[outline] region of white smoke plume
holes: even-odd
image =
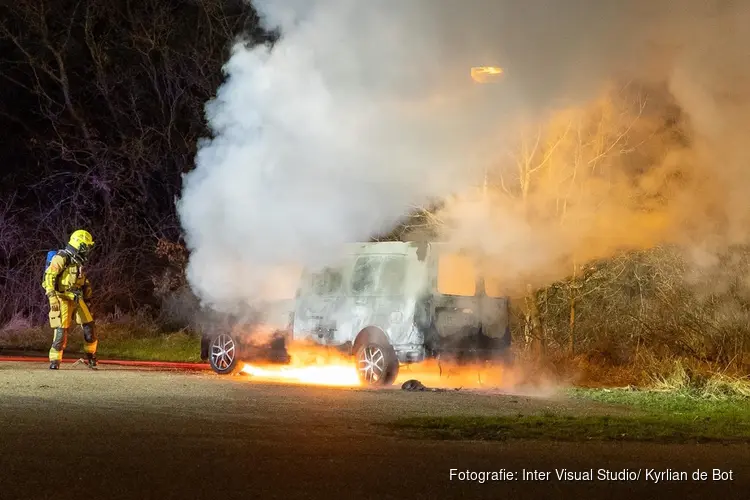
[[[513,144],[518,124],[542,120],[554,109],[596,99],[607,81],[637,79],[666,86],[692,119],[692,125],[705,142],[732,140],[735,152],[742,145],[747,127],[731,127],[748,116],[748,96],[732,94],[741,87],[748,89],[748,8],[717,0],[633,0],[626,2],[591,0],[471,0],[380,0],[257,0],[252,2],[267,29],[278,29],[282,37],[272,46],[248,46],[239,39],[225,67],[226,80],[205,110],[213,138],[200,142],[194,171],[186,175],[178,209],[191,253],[188,274],[192,287],[205,302],[220,309],[277,295],[300,265],[322,265],[334,258],[344,242],[365,240],[391,228],[412,209],[472,188]],[[472,230],[467,243],[517,255],[508,262],[520,262],[526,241],[533,237],[536,229],[507,211],[503,213],[505,232],[486,235],[499,245],[476,236],[494,229],[464,225],[456,235]],[[488,65],[504,67],[504,78],[497,84],[479,85],[470,80],[470,67]],[[745,179],[747,153],[739,157],[727,150],[725,175],[729,183]],[[741,204],[739,195],[729,195],[729,204]],[[725,106],[720,99],[737,99]]]

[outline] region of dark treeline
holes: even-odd
[[[178,286],[179,280],[163,280],[171,265],[179,273],[185,257],[174,201],[181,189],[181,175],[192,168],[198,139],[207,134],[203,109],[222,81],[222,66],[236,37],[244,33],[252,44],[269,38],[259,29],[257,16],[248,4],[240,0],[149,0],[113,2],[101,0],[20,0],[0,5],[0,128],[4,131],[0,156],[0,325],[17,315],[36,320],[43,319],[47,308],[39,285],[46,250],[60,247],[74,228],[90,228],[98,245],[89,271],[95,286],[94,308],[100,313],[159,307],[159,288]]]

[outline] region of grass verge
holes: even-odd
[[[97,326],[97,334],[99,338],[98,355],[101,359],[108,359],[148,361],[200,362],[200,335],[182,331],[170,333],[164,333],[137,325],[103,324]],[[0,332],[0,351],[24,352],[45,355],[49,349],[52,335],[49,329],[38,328],[24,330]],[[72,328],[69,334],[66,354],[82,353],[82,336],[80,328]]]
[[[649,390],[600,390],[574,389],[569,396],[573,398],[630,407],[635,413],[631,416],[582,416],[546,413],[540,415],[417,417],[401,419],[390,424],[393,429],[418,437],[446,439],[472,439],[487,440],[532,439],[567,441],[641,441],[670,443],[679,442],[750,442],[750,398],[735,394],[701,395],[688,391],[661,392]]]
[[[98,356],[103,359],[151,361],[194,362],[201,362],[200,355],[200,337],[183,333],[175,333],[153,338],[122,339],[108,343],[102,342],[98,351]]]

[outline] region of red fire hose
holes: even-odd
[[[196,370],[210,370],[210,366],[206,363],[165,362],[159,361],[142,361],[120,360],[98,360],[98,364],[103,365],[113,365],[148,368],[163,369]],[[0,362],[4,361],[8,362],[12,361],[17,362],[29,362],[46,363],[50,361],[47,358],[41,357],[17,356],[6,356],[0,355]],[[73,363],[78,359],[63,359],[62,363]]]

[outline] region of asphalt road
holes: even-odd
[[[529,413],[545,411],[600,412],[608,408],[567,401],[461,392],[425,393],[262,385],[239,378],[225,378],[203,373],[159,372],[103,368],[96,372],[71,367],[52,373],[43,365],[0,362],[0,499],[287,499],[392,498],[396,499],[483,498],[628,498],[750,498],[750,451],[746,446],[704,445],[660,445],[631,443],[459,442],[408,439],[386,430],[381,423],[406,415]],[[554,470],[586,471],[592,469],[641,471],[640,481],[558,481]],[[708,472],[709,480],[654,483],[645,480],[646,469]],[[450,471],[512,471],[515,479],[480,483],[449,478]],[[519,477],[523,469],[551,472],[549,479],[534,481]],[[711,481],[714,468],[732,472],[732,481]]]

